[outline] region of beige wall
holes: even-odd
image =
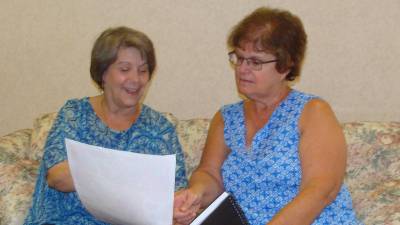
[[[399,61],[400,50],[400,0],[348,0],[344,1],[294,0],[251,1],[247,0],[204,0],[198,1],[176,0],[118,0],[114,1],[104,0],[37,0],[33,1],[17,0],[0,0],[0,97],[0,135],[22,128],[31,127],[33,119],[43,113],[57,110],[67,99],[97,94],[96,90],[89,77],[89,55],[93,41],[101,31],[110,26],[123,25],[131,26],[147,33],[155,43],[159,65],[156,75],[145,102],[158,110],[171,112],[180,118],[209,117],[222,105],[238,100],[231,71],[227,62],[225,39],[230,28],[240,19],[258,6],[267,5],[288,9],[301,17],[309,36],[309,46],[302,79],[295,87],[321,96],[330,102],[341,121],[360,120],[400,120],[400,65]]]

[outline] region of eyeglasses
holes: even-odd
[[[262,69],[262,65],[265,64],[279,61],[277,59],[265,61],[260,60],[253,58],[247,58],[239,56],[238,56],[236,52],[233,51],[228,53],[230,63],[235,66],[239,66],[242,65],[243,62],[246,61],[251,70],[256,71],[258,71]]]

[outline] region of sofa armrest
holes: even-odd
[[[19,130],[10,134],[0,137],[0,224],[6,224],[11,225],[18,224],[22,224],[24,218],[31,203],[31,196],[34,188],[39,162],[34,160],[30,159],[30,149],[31,129],[26,129],[22,130]]]
[[[18,159],[24,159],[29,158],[30,152],[30,146],[32,129],[21,129],[23,130],[18,130],[14,132],[1,137],[0,138],[0,163],[9,162],[11,162]]]
[[[400,222],[400,126],[400,122],[355,122],[342,124],[348,146],[348,152],[347,171],[345,181],[352,195],[354,207],[359,218],[366,224],[396,224]]]

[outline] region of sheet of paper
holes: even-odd
[[[165,156],[142,154],[115,150],[89,145],[68,139],[65,139],[69,164],[75,187],[81,201],[87,210],[94,216],[100,220],[113,224],[136,225],[171,225],[173,209],[173,202],[175,179],[175,155],[163,155]]]

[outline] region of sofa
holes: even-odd
[[[359,218],[367,225],[385,224],[390,225],[400,224],[400,122],[350,122],[341,124],[348,144],[348,153],[347,170],[345,182],[348,186],[353,198],[353,203]],[[47,113],[35,119],[32,128],[18,130],[0,138],[0,225],[13,225],[22,224],[24,218],[31,203],[31,196],[33,191],[44,144],[49,130],[57,113]],[[188,177],[198,164],[205,141],[210,119],[198,119],[180,120],[169,113],[164,113],[169,120],[176,125],[177,132],[184,151]]]

